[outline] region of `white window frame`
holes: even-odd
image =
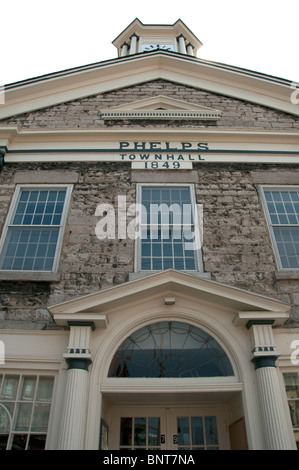
[[[159,187],[167,189],[172,187],[187,188],[190,190],[190,194],[192,209],[193,210],[194,224],[198,223],[198,215],[196,209],[196,203],[195,190],[194,185],[190,184],[172,183],[165,184],[157,183],[138,183],[137,186],[137,204],[142,204],[142,188],[149,187]],[[182,271],[195,274],[196,273],[203,272],[202,253],[202,249],[201,245],[202,241],[199,233],[195,232],[196,242],[196,246],[201,248],[197,250],[194,250],[195,257],[196,269],[188,271]],[[135,244],[135,272],[137,273],[150,274],[164,271],[148,270],[141,270],[141,241],[138,237]]]
[[[264,192],[265,190],[280,191],[299,191],[299,186],[275,185],[263,185],[259,187],[265,216],[269,230],[270,234],[271,241],[277,265],[279,270],[289,271],[292,270],[299,270],[299,266],[297,267],[283,267],[274,232],[272,223],[269,212],[267,203]],[[282,227],[286,226],[291,227],[298,227],[299,231],[299,225],[292,224],[294,225],[289,224],[287,225],[280,224],[276,227]]]
[[[16,186],[15,192],[11,204],[5,223],[0,241],[0,258],[2,255],[9,228],[12,226],[13,217],[14,217],[21,193],[24,190],[36,190],[40,191],[45,190],[66,190],[66,194],[64,204],[64,208],[59,226],[60,226],[52,269],[51,271],[35,270],[6,270],[0,268],[0,272],[11,273],[57,273],[59,262],[66,222],[73,185],[65,184],[58,185],[52,184],[47,185],[27,184],[21,184]]]
[[[13,439],[15,435],[27,435],[26,448],[23,450],[27,450],[29,442],[28,438],[32,435],[46,435],[45,450],[47,449],[47,442],[49,435],[50,424],[52,421],[56,389],[56,374],[49,371],[27,371],[9,370],[3,369],[0,375],[0,389],[3,385],[4,377],[11,376],[18,377],[18,385],[15,399],[1,398],[1,403],[5,403],[10,402],[15,404],[11,418],[10,425],[10,429],[8,435],[7,450],[9,450],[13,443]],[[32,412],[30,419],[28,429],[24,430],[15,430],[14,428],[16,421],[18,410],[18,406],[22,403],[32,403],[33,405],[41,403],[50,404],[50,411],[46,431],[35,431],[31,429],[33,417]],[[51,401],[43,400],[36,400],[38,386],[36,385],[33,399],[24,400],[20,395],[23,382],[25,378],[36,378],[38,385],[41,378],[49,378],[53,380],[53,387]]]

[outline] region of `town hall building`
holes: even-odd
[[[180,19],[171,25],[148,25],[136,19],[114,39],[116,58],[6,85],[0,116],[0,447],[4,450],[191,450],[296,450],[299,445],[299,116],[298,93],[292,81],[200,58],[201,42]]]

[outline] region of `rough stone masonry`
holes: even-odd
[[[99,240],[95,234],[96,217],[95,212],[97,205],[104,202],[114,204],[118,195],[126,196],[128,204],[136,203],[136,186],[141,180],[128,163],[72,163],[5,164],[0,174],[0,230],[2,231],[17,183],[27,183],[27,175],[35,175],[36,182],[70,182],[74,185],[65,229],[59,266],[59,276],[54,282],[8,281],[3,278],[0,282],[0,328],[29,329],[46,329],[57,328],[46,308],[51,305],[126,282],[134,271],[134,239]],[[270,181],[288,185],[290,173],[294,181],[299,179],[299,169],[291,165],[274,165],[240,164],[211,164],[197,163],[192,172],[176,174],[176,182],[189,182],[195,185],[197,204],[203,204],[204,222],[202,257],[204,271],[210,274],[212,280],[278,299],[291,304],[291,316],[286,326],[299,326],[299,279],[291,275],[287,277],[280,276],[277,270],[270,238],[257,186]],[[151,126],[160,128],[164,126],[204,128],[210,126],[222,128],[272,130],[295,130],[299,128],[298,118],[260,106],[223,96],[160,80],[146,83],[82,99],[6,119],[1,124],[17,125],[26,128],[70,128]],[[222,111],[222,118],[215,123],[200,121],[150,121],[130,121],[105,122],[101,119],[100,110],[106,107],[127,103],[156,95],[163,95],[203,105]],[[152,181],[168,182],[173,176],[152,171]],[[50,172],[55,172],[55,179],[48,179]]]

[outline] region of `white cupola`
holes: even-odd
[[[196,57],[198,49],[203,45],[191,31],[181,20],[177,20],[173,25],[145,25],[137,18],[111,43],[117,48],[119,57],[123,57],[140,53],[146,53],[159,50],[173,52]]]

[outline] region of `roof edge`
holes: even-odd
[[[292,90],[291,86],[292,82],[230,66],[221,65],[181,54],[162,51],[156,51],[145,54],[138,54],[94,64],[87,66],[45,76],[38,79],[20,82],[16,85],[6,87],[4,104],[0,105],[0,119],[3,119],[55,105],[122,88],[154,80],[161,79],[174,83],[178,83],[250,102],[255,103],[298,116],[299,112],[299,107],[291,102]]]

